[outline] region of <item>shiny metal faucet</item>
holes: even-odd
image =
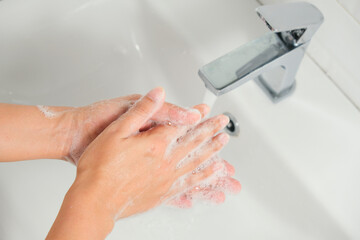
[[[313,5],[305,2],[290,3],[278,4],[261,6],[256,9],[257,14],[266,24],[272,32],[242,46],[204,66],[199,70],[199,74],[208,89],[218,96],[228,92],[236,88],[249,80],[254,79],[258,84],[273,101],[277,102],[292,93],[295,87],[295,76],[305,52],[309,44],[312,37],[324,20],[322,13]]]

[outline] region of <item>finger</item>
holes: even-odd
[[[218,171],[226,167],[223,164],[215,162],[211,161],[213,162],[208,161],[209,165],[204,167],[200,170],[196,171],[195,170],[191,173],[188,174],[188,175],[178,179],[173,185],[171,189],[167,194],[167,196],[173,196],[178,194],[182,192],[185,192],[197,185],[211,176],[217,171]]]
[[[227,161],[222,159],[222,161],[225,166],[226,172],[228,177],[229,176],[234,176],[235,172],[235,168],[228,162]]]
[[[201,175],[205,176],[201,179],[205,179],[208,177],[212,177],[215,173],[217,177],[220,177],[233,176],[235,172],[234,167],[231,165],[226,161],[217,157],[212,157],[212,158],[206,161],[191,172],[193,177],[195,177],[193,181],[192,182],[196,183],[198,179],[199,180],[202,180],[195,176]]]
[[[204,198],[203,199],[208,201],[211,202],[218,204],[220,204],[224,202],[225,202],[226,196],[224,192],[220,191],[212,191],[207,194],[203,194]]]
[[[210,111],[210,107],[208,105],[204,104],[200,104],[193,107],[193,108],[198,110],[201,114],[202,120]]]
[[[223,203],[225,201],[226,197],[224,192],[215,190],[194,190],[196,189],[189,191],[174,198],[167,202],[167,205],[176,206],[174,207],[183,208],[189,208],[193,206],[194,202],[194,201],[201,200],[219,204]]]
[[[146,129],[153,128],[152,132],[157,135],[161,135],[161,138],[168,142],[175,141],[186,133],[192,126],[190,125],[175,125],[171,122],[166,122],[163,124],[158,125],[148,121],[140,130],[143,131]],[[207,134],[209,138],[218,131],[222,128],[226,126],[229,120],[229,119],[226,115],[221,115],[208,120],[207,120],[205,124],[203,123],[199,125],[204,127],[203,128],[199,128],[199,131],[196,131],[195,131],[194,135],[200,133],[198,132],[202,130],[206,131],[205,127],[216,129],[211,133]],[[200,112],[199,116],[201,121],[201,116],[206,114],[208,111],[208,107],[204,104],[195,106],[199,109],[201,109],[201,113],[199,110],[196,111]],[[223,121],[222,123],[218,123],[218,125],[213,125],[218,121]],[[187,137],[184,141],[188,141]],[[220,124],[222,126],[217,126]],[[192,147],[191,150],[195,147]],[[215,119],[220,118],[217,120]],[[186,155],[186,153],[183,154]]]
[[[173,206],[180,208],[190,208],[192,207],[192,203],[191,198],[190,200],[186,194],[181,194],[177,196],[176,196],[165,203],[168,205]]]
[[[155,126],[159,124],[167,124],[169,123],[177,125],[193,125],[197,123],[203,119],[208,113],[210,109],[206,104],[200,104],[195,106],[191,109],[185,109],[176,106],[169,103],[165,103],[161,109],[155,114],[153,118],[149,120],[141,127],[140,131],[146,131]]]
[[[188,199],[191,199],[192,201],[197,200],[203,200],[219,204],[224,202],[226,197],[224,192],[223,192],[219,190],[207,189],[194,189],[186,193]]]
[[[227,176],[223,177],[221,177],[212,179],[212,180],[202,184],[193,189],[197,188],[198,191],[222,191],[226,193],[229,193],[234,194],[239,193],[241,190],[241,185],[239,181],[231,177]]]
[[[225,193],[238,194],[241,190],[241,186],[240,182],[233,178],[229,177],[221,177],[223,178],[218,178],[213,180],[213,181],[208,183],[204,183],[198,186],[194,187],[186,192],[185,194],[187,198],[192,200],[199,199],[207,200],[219,203],[223,202],[221,200],[225,200]]]
[[[161,109],[156,113],[152,119],[153,121],[162,123],[165,122],[171,122],[172,124],[179,125],[192,125],[198,123],[201,119],[201,114],[197,108],[186,109],[169,103],[165,103]],[[205,109],[202,107],[200,107],[201,110]]]
[[[173,152],[174,153],[172,157],[174,160],[181,159],[185,158],[188,153],[191,152],[202,144],[207,141],[217,132],[224,128],[228,124],[229,120],[228,116],[222,115],[218,115],[220,116],[213,117],[198,125],[193,129],[189,131],[182,137],[178,140],[178,144],[174,147]]]
[[[165,94],[164,90],[160,87],[152,90],[146,95],[142,98],[130,109],[119,118],[112,123],[109,128],[110,131],[113,130],[117,132],[121,137],[127,137],[136,132],[161,108],[164,102]]]
[[[121,104],[125,101],[134,102],[142,98],[143,96],[140,94],[133,94],[129,95],[115,98],[108,100],[102,100],[105,101],[114,102],[121,103]]]
[[[222,178],[223,177],[227,177],[233,174],[234,170],[232,166],[224,160],[216,161],[212,160],[215,158],[211,158],[199,166],[185,177],[185,179],[180,181],[181,183],[177,188],[173,187],[173,194],[177,194],[179,192],[184,192],[188,190],[197,186],[198,187],[201,185],[206,187],[206,181],[212,182],[216,179]]]
[[[197,150],[192,152],[177,163],[176,166],[178,176],[181,176],[195,169],[201,164],[208,159],[209,159],[216,154],[215,153],[219,151],[226,145],[229,140],[229,136],[225,133],[220,133],[207,142]]]
[[[124,101],[128,102],[129,104],[130,105],[137,101],[138,100],[143,96],[139,94],[131,94],[133,95],[124,96],[110,99],[102,100],[95,102],[92,104],[93,106],[100,105],[104,105],[104,104],[112,106],[113,104],[114,109],[117,108],[119,108],[120,105],[121,109],[124,105]]]
[[[169,193],[169,196],[176,195],[167,204],[182,208],[191,207],[193,203],[192,200],[205,200],[216,203],[222,203],[225,199],[225,193],[223,192],[238,193],[241,189],[241,184],[235,179],[229,177],[234,174],[234,169],[226,160],[220,159],[222,160],[216,162],[212,162],[206,167],[200,171],[190,174],[188,176],[183,182],[181,179],[182,184],[178,186],[176,190],[174,187],[172,193]],[[178,192],[185,192],[179,195]]]
[[[160,123],[167,123],[169,122],[175,125],[192,125],[196,124],[201,121],[202,117],[206,115],[209,111],[209,107],[205,104],[202,104],[194,106],[193,108],[187,109],[168,103],[165,103],[161,109],[157,112],[151,120]]]
[[[198,187],[196,187],[192,189],[187,191],[187,192],[182,194],[171,200],[170,204],[177,207],[184,208],[189,205],[190,205],[191,202],[191,206],[197,201],[201,200],[211,202],[218,204],[222,203],[224,202],[226,197],[224,192],[220,190],[213,189],[207,188],[209,189],[202,189]]]
[[[140,99],[142,99],[140,98],[144,96],[140,94],[131,94],[133,95],[129,95],[124,97],[116,98],[120,100],[123,99],[130,101],[136,101]]]
[[[219,115],[208,120],[196,127],[194,131],[190,131],[189,134],[194,135],[199,135],[198,138],[192,137],[183,138],[181,142],[189,142],[189,139],[193,139],[198,140],[199,137],[204,141],[208,139],[218,131],[225,127],[229,123],[229,118],[224,115]],[[153,134],[161,135],[161,138],[169,142],[176,140],[185,134],[191,127],[191,125],[174,125],[170,122],[160,125],[152,124],[153,129],[152,130]],[[198,109],[199,107],[204,115],[208,112],[208,107],[204,104],[202,104],[197,106]],[[201,143],[199,141],[198,143],[189,148],[189,152],[195,148],[195,147]],[[150,127],[151,123],[147,123],[147,127]],[[184,157],[187,153],[183,153]],[[211,129],[213,131],[207,131]],[[204,132],[205,134],[200,135]],[[144,128],[141,128],[142,131]]]
[[[219,190],[229,193],[235,194],[240,192],[241,190],[241,185],[239,181],[233,178],[229,177],[222,177],[217,180],[213,188],[217,190]]]

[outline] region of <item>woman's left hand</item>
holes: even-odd
[[[72,119],[68,137],[65,144],[62,159],[66,160],[76,165],[81,155],[89,144],[110,124],[131,108],[142,96],[137,94],[108,100],[100,101],[84,107],[74,108],[64,111],[64,114],[70,114]],[[207,114],[209,110],[208,106],[204,104],[198,105],[191,109],[185,109],[169,103],[164,103],[164,105],[156,115],[142,127],[141,131],[145,130],[159,123],[164,123],[164,122],[177,125],[193,125],[197,123],[201,120],[202,116]]]

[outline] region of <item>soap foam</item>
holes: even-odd
[[[177,115],[178,119],[179,119],[183,120],[187,118],[189,113],[194,113],[198,115],[199,115],[199,120],[192,125],[194,125],[198,124],[201,120],[201,114],[199,110],[198,109],[190,108],[182,108],[186,110],[177,110]],[[180,125],[180,120],[175,119],[171,119],[169,115],[169,119],[168,117],[167,121],[171,122],[176,125]],[[176,108],[180,108],[178,107],[173,107]]]
[[[57,113],[54,113],[54,112],[50,110],[48,106],[41,105],[37,105],[37,107],[40,111],[41,112],[43,113],[45,117],[50,119],[56,117],[57,115]]]
[[[201,143],[191,152],[184,158],[180,160],[176,167],[178,169],[183,167],[195,159],[204,154],[210,144],[210,147],[213,143],[212,139],[208,139]],[[190,137],[187,141],[187,143],[183,143],[180,140],[180,144],[188,144],[192,142],[200,135],[204,134],[204,132],[208,132],[212,130],[210,127],[202,127],[202,128],[189,132],[187,137],[190,136]]]
[[[185,190],[178,194],[172,197],[165,202],[166,204],[175,205],[179,207],[188,207],[186,206],[182,206],[181,203],[189,204],[183,199],[186,198],[192,201],[202,201],[204,200],[219,203],[223,201],[221,192],[231,192],[231,184],[227,178],[229,174],[227,171],[226,167],[222,160],[218,155],[214,155],[202,164],[191,173],[189,173],[179,178],[172,186],[171,190],[182,188],[188,183],[188,179],[191,175],[199,173],[212,164],[215,163],[213,167],[214,172],[211,176],[192,186],[186,186]],[[194,187],[196,191],[193,191]]]
[[[173,140],[168,146],[166,150],[165,155],[167,157],[169,157],[178,146],[190,144],[197,138],[201,135],[208,132],[212,130],[211,126],[207,126],[209,127],[203,126],[199,128],[195,128],[197,127],[199,123],[192,125],[179,130],[179,137]],[[189,155],[180,160],[177,166],[177,168],[181,168],[182,167],[187,163],[196,157],[202,154],[203,149],[202,147],[210,142],[211,142],[211,138],[210,140],[204,140],[204,142],[200,143],[193,151],[189,153]],[[186,138],[186,143],[185,141]]]
[[[77,165],[80,158],[86,147],[85,143],[83,141],[84,136],[83,135],[85,131],[85,127],[92,129],[97,127],[93,126],[97,124],[97,117],[106,111],[113,110],[114,104],[118,105],[119,109],[117,110],[121,113],[119,118],[126,112],[130,109],[139,101],[123,99],[119,101],[120,100],[109,99],[111,100],[103,100],[92,104],[87,106],[87,112],[85,116],[85,120],[77,126],[77,132],[72,136],[71,143],[68,157],[66,157],[66,160],[73,164]],[[138,133],[137,131],[134,135]],[[107,108],[107,104],[109,107]],[[95,120],[94,118],[95,115]]]

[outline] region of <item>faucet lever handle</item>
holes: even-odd
[[[264,21],[271,31],[282,33],[281,34],[285,42],[294,46],[296,46],[304,43],[310,41],[313,35],[317,30],[323,22],[324,18],[321,12],[313,5],[309,3],[305,2],[296,2],[292,3],[285,3],[261,6],[255,9],[260,18]]]

